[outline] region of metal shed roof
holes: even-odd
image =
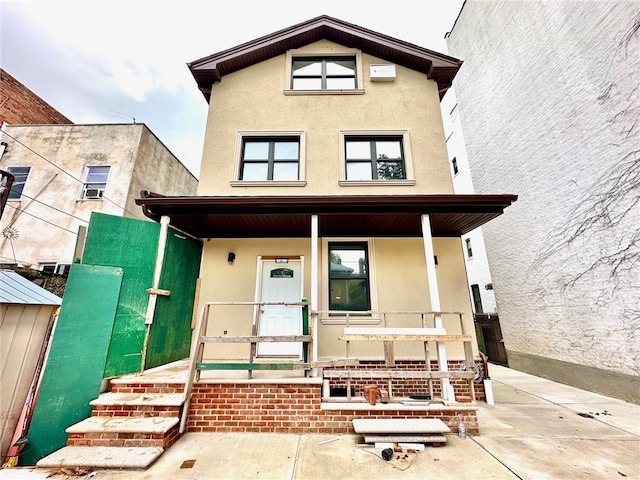
[[[0,303],[13,304],[52,305],[61,305],[63,299],[51,293],[11,270],[0,270]]]

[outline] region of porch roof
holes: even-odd
[[[422,237],[421,214],[429,214],[433,237],[458,237],[501,215],[506,207],[517,200],[517,195],[510,194],[488,195],[464,195],[446,194],[424,195],[374,195],[328,196],[187,196],[169,197],[146,191],[141,191],[142,198],[136,199],[136,204],[141,206],[146,216],[158,222],[162,216],[170,216],[170,225],[197,238],[311,237],[311,215],[318,215],[319,236],[359,236]]]

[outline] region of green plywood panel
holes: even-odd
[[[115,376],[140,371],[143,345],[146,331],[145,318],[149,297],[145,290],[152,286],[160,227],[157,223],[97,213],[93,213],[88,231],[82,262],[86,264],[121,267],[125,271],[114,327],[114,331],[108,355],[105,371],[105,377]]]
[[[199,273],[202,248],[202,242],[185,236],[170,228],[168,232],[164,258],[164,263],[160,281],[159,288],[171,291],[170,297],[159,296],[157,301],[156,310],[148,344],[146,362],[146,369],[188,357],[190,348],[192,315],[194,306],[196,283]]]
[[[99,395],[123,277],[123,270],[119,268],[76,264],[71,269],[44,374],[37,402],[28,434],[29,441],[19,460],[22,465],[33,465],[41,458],[65,445],[67,438],[65,428],[90,416],[91,409],[89,402]]]

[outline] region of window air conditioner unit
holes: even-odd
[[[98,199],[102,198],[103,194],[103,190],[101,189],[86,189],[85,192],[84,198],[89,199]]]
[[[371,64],[370,67],[370,81],[393,81],[396,77],[396,70],[395,65],[391,64]]]

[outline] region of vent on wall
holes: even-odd
[[[371,64],[370,67],[370,77],[371,81],[393,81],[396,77],[396,70],[395,65],[391,64]]]

